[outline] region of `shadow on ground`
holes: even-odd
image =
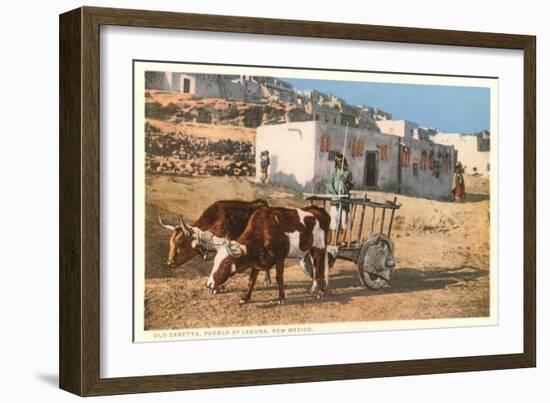
[[[466,193],[464,200],[466,203],[471,202],[478,202],[488,200],[490,200],[490,195],[488,194],[482,194],[470,193]]]
[[[379,290],[373,290],[362,287],[356,271],[341,272],[330,277],[330,289],[328,294],[323,299],[345,304],[355,297],[369,295],[399,294],[443,289],[451,287],[462,286],[483,276],[487,275],[488,269],[470,266],[461,266],[452,268],[436,268],[425,270],[421,270],[409,268],[401,268],[395,271],[388,286]],[[291,284],[285,284],[285,291],[302,289],[304,293],[294,294],[285,300],[286,305],[296,304],[301,305],[319,302],[316,298],[307,292],[311,283],[303,282],[295,282]],[[275,302],[271,300],[255,300],[253,295],[253,303],[258,304],[259,309],[272,307]],[[270,285],[275,295],[276,285]],[[338,291],[331,294],[330,290]]]

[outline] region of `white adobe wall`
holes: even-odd
[[[184,88],[184,81],[185,79],[189,80],[189,93],[192,94],[196,94],[196,77],[192,76],[182,73],[180,76],[179,82],[179,86],[178,90],[179,92],[183,92]]]
[[[260,85],[256,82],[249,80],[237,81],[233,81],[226,80],[219,84],[225,88],[220,91],[225,95],[225,98],[232,101],[249,102],[259,102],[260,100],[265,98],[261,89]]]
[[[237,80],[219,79],[210,77],[206,78],[202,76],[193,77],[193,78],[190,92],[199,97],[204,98],[219,98],[232,101],[249,102],[259,102],[265,98],[261,86],[256,82],[249,80]],[[183,89],[183,83],[180,87]]]
[[[258,82],[250,80],[244,80],[242,84],[244,88],[243,89],[243,93],[244,95],[243,100],[246,100],[248,102],[257,102],[261,101],[265,99],[262,88]]]
[[[180,91],[181,83],[180,84],[182,73],[173,72],[171,73],[166,73],[169,78],[171,91],[175,92],[179,92]]]
[[[225,98],[221,92],[220,87],[216,81],[217,80],[202,77],[202,76],[195,77],[194,95],[203,98]]]
[[[312,102],[310,111],[306,106],[306,111],[312,114],[313,119],[318,119],[319,124],[323,124],[325,123],[335,125],[340,125],[341,116],[338,110],[325,105],[319,105]]]
[[[385,119],[387,120],[376,121],[376,124],[382,133],[390,134],[402,137],[404,136],[404,121],[389,120]]]
[[[438,133],[434,138],[435,143],[450,145],[454,146],[457,151],[457,157],[459,162],[466,167],[466,173],[470,174],[474,174],[473,168],[476,167],[479,174],[489,176],[490,174],[490,151],[481,152],[477,151],[478,140],[476,136],[466,135],[462,135],[454,133]]]
[[[412,137],[413,130],[419,126],[414,122],[405,120],[385,120],[377,121],[376,123],[382,133],[394,135],[402,137]]]
[[[243,101],[245,98],[244,93],[245,95],[245,90],[243,84],[239,82],[227,81],[223,81],[218,83],[220,87],[220,91],[222,95],[222,97],[228,100],[235,101]]]
[[[327,180],[331,171],[334,168],[335,160],[329,160],[329,152],[321,152],[321,138],[324,136],[330,136],[330,150],[342,153],[345,137],[346,127],[338,124],[318,122],[316,122],[315,161],[316,184],[320,191],[326,193]],[[353,176],[355,186],[362,183],[363,179],[363,168],[362,157],[351,157],[351,149],[347,148],[345,152],[345,157],[348,162],[348,166]],[[360,137],[356,128],[348,128],[348,144],[351,144],[351,139]]]
[[[171,73],[156,71],[146,71],[145,74],[146,78],[145,83],[146,81],[146,89],[152,89],[164,91],[172,91],[171,82],[172,76],[171,78]]]
[[[455,163],[454,158],[454,147],[437,144],[430,141],[422,141],[414,139],[402,139],[403,143],[409,147],[410,153],[410,163],[408,167],[404,166],[401,169],[401,192],[405,194],[434,199],[449,199],[451,190],[453,171]],[[434,159],[440,163],[439,175],[436,177],[430,168],[424,170],[420,168],[421,155],[424,150],[429,155],[432,150],[434,153]],[[449,156],[449,162],[446,170],[443,165],[442,159],[446,152]],[[418,175],[414,176],[414,164],[418,164]]]
[[[414,129],[418,128],[418,124],[414,122],[406,120],[404,120],[404,137],[413,137],[413,135]]]
[[[364,189],[365,175],[366,151],[372,151],[376,152],[377,164],[376,181],[377,187],[385,191],[394,192],[397,188],[397,151],[398,137],[382,134],[376,132],[363,129],[353,128],[348,128],[348,145],[351,144],[353,139],[362,140],[365,146],[364,153],[358,156],[352,156],[350,147],[347,147],[345,155],[354,180],[354,189]],[[343,145],[346,131],[346,127],[338,124],[328,124],[317,122],[317,131],[315,148],[316,150],[315,162],[316,182],[320,192],[326,192],[326,181],[330,172],[334,166],[334,161],[329,160],[329,152],[321,152],[320,147],[321,137],[328,134],[331,138],[331,150],[339,152],[343,152]],[[380,148],[383,144],[388,146],[388,161],[381,160],[380,155]]]
[[[276,125],[266,125],[258,127],[256,133],[256,180],[260,181],[260,153],[265,150],[269,151],[271,163],[268,172],[269,182],[275,184],[284,186],[299,191],[311,192],[315,173],[315,144],[316,130],[314,121],[307,122],[295,122]]]
[[[401,193],[436,199],[449,199],[454,162],[454,148],[436,144],[430,141],[421,141],[411,138],[406,138],[355,128],[348,128],[348,146],[354,139],[363,140],[365,147],[362,155],[352,156],[350,146],[346,148],[345,155],[354,179],[354,190],[365,189],[365,168],[367,151],[376,152],[377,163],[376,182],[377,188],[389,192],[397,192],[399,186],[398,179],[399,141],[409,147],[411,154],[409,167],[401,167]],[[256,180],[260,178],[260,153],[267,149],[270,153],[271,162],[269,177],[271,183],[288,187],[298,191],[322,193],[326,192],[327,179],[334,166],[334,161],[329,159],[329,152],[321,152],[321,137],[328,135],[331,139],[330,151],[342,152],[346,130],[345,126],[313,121],[261,126],[257,128],[256,139]],[[435,160],[441,160],[446,153],[450,158],[447,170],[443,169],[443,163],[437,178],[430,169],[418,169],[418,175],[414,175],[414,163],[420,165],[420,158],[423,151],[428,154],[433,151]],[[383,145],[388,145],[388,160],[382,160],[380,150]]]
[[[398,188],[397,178],[398,176],[398,147],[401,139],[399,137],[375,132],[369,132],[369,141],[367,143],[367,151],[377,151],[378,170],[377,177],[377,187],[387,192],[396,192]],[[382,160],[380,150],[383,145],[388,145],[388,160]]]
[[[346,158],[354,179],[354,190],[365,189],[365,168],[367,152],[372,151],[376,153],[377,164],[376,181],[376,187],[387,192],[397,192],[399,187],[398,178],[398,170],[401,169],[401,193],[435,199],[446,199],[450,196],[450,192],[454,163],[454,148],[446,146],[437,145],[430,141],[418,141],[409,136],[402,137],[356,128],[348,128],[348,145],[354,138],[364,142],[365,148],[363,155],[352,157],[350,148],[346,148]],[[320,152],[320,145],[321,137],[327,134],[331,136],[331,150],[342,152],[346,128],[341,125],[326,124],[317,122],[315,171],[317,176],[316,181],[324,192],[326,189],[326,179],[334,165],[334,161],[329,161],[329,152]],[[441,168],[437,178],[430,169],[424,170],[418,169],[418,176],[414,175],[413,169],[414,163],[420,164],[420,157],[423,150],[429,155],[432,150],[436,160],[440,161]],[[399,167],[399,142],[406,144],[411,151],[410,163],[408,167]],[[382,160],[380,149],[383,145],[388,145],[388,160]],[[443,170],[442,158],[447,153],[450,158],[447,170]],[[414,128],[414,123],[408,126],[402,121],[402,128]]]
[[[183,92],[183,87],[184,79],[190,79],[190,93],[194,94],[196,91],[195,77],[184,74],[186,73],[173,72],[146,71],[146,89],[154,89],[172,92]]]

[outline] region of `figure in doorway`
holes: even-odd
[[[455,203],[462,203],[464,199],[465,195],[464,169],[459,161],[455,168],[455,171],[453,176],[452,185],[452,194],[454,198]]]
[[[334,167],[330,173],[327,186],[328,193],[334,195],[340,196],[331,201],[330,215],[331,219],[330,226],[330,244],[335,246],[339,239],[343,243],[347,242],[347,230],[349,207],[349,201],[350,191],[353,186],[353,179],[351,171],[349,169],[347,161],[340,152],[335,157],[335,163]]]
[[[260,170],[261,168],[260,179],[263,185],[267,182],[268,174],[268,170],[270,163],[269,151],[265,150],[261,152],[260,157]]]

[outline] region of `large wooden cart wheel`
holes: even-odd
[[[368,241],[363,244],[360,251],[357,263],[358,271],[360,280],[363,286],[373,289],[379,289],[383,287],[389,282],[395,265],[394,250],[393,243],[389,237],[383,234],[373,234]]]

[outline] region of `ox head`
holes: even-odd
[[[207,287],[214,293],[239,271],[242,266],[242,259],[247,255],[247,246],[226,237],[223,241],[216,242],[216,253],[211,273],[207,282]]]
[[[168,268],[173,269],[190,260],[195,256],[196,238],[196,234],[200,231],[198,228],[189,226],[180,218],[178,225],[165,224],[159,215],[159,221],[162,226],[171,232],[171,236],[169,242],[169,251],[167,261]]]

